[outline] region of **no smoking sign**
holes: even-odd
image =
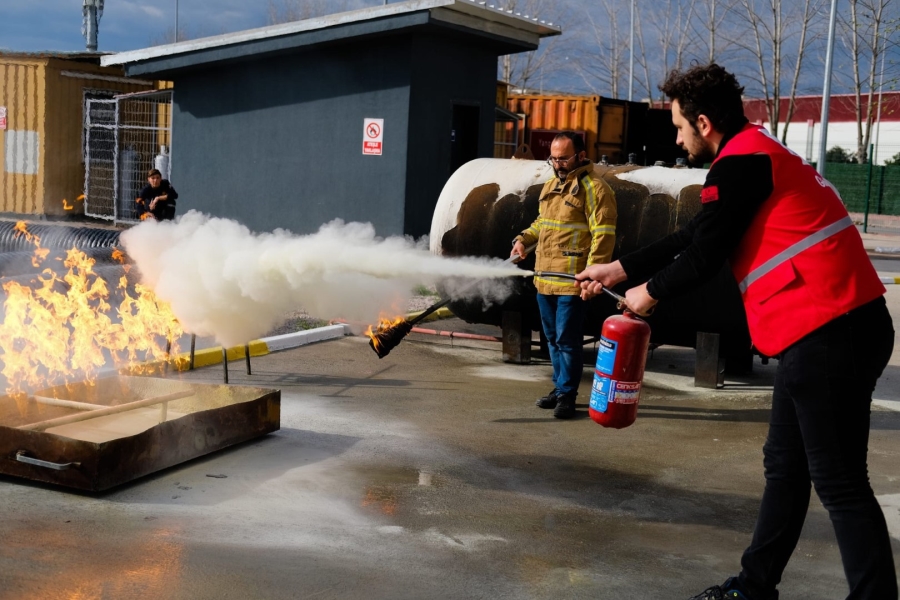
[[[363,146],[363,154],[374,155],[382,155],[383,131],[383,126],[384,120],[380,118],[364,118]]]

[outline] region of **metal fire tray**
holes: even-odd
[[[0,473],[87,491],[102,491],[154,472],[280,429],[280,390],[253,387],[190,383],[182,381],[145,377],[118,376],[97,380],[93,385],[84,383],[45,389],[26,397],[0,397]]]

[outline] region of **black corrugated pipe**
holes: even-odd
[[[111,248],[117,246],[120,232],[116,230],[91,227],[75,227],[63,225],[51,225],[26,223],[28,233],[41,237],[41,246],[45,248],[68,250],[73,247],[83,250],[94,248]],[[0,221],[0,252],[12,252],[33,250],[35,245],[15,229],[16,221]]]

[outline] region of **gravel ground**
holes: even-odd
[[[269,337],[279,335],[310,329],[327,325],[327,321],[310,317],[306,312],[301,310],[287,314],[283,323],[269,332],[265,337]],[[424,310],[440,300],[440,296],[435,295],[417,295],[412,297],[407,304],[407,312],[416,312]]]

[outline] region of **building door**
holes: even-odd
[[[453,104],[452,111],[451,133],[450,137],[451,143],[451,174],[464,164],[478,157],[479,135],[480,105]]]

